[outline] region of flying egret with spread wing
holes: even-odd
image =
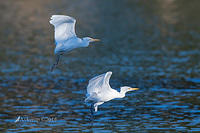
[[[55,41],[56,47],[54,51],[55,55],[57,56],[56,63],[52,65],[51,71],[57,66],[61,55],[72,50],[76,48],[85,47],[89,46],[90,41],[91,42],[100,41],[99,39],[94,39],[90,37],[78,38],[76,35],[75,30],[75,26],[76,20],[73,18],[69,16],[61,15],[53,15],[52,14],[51,19],[49,22],[54,26],[55,30]]]
[[[91,107],[91,113],[93,117],[93,111],[94,109],[96,113],[99,105],[103,104],[103,103],[111,100],[117,98],[121,98],[125,97],[126,92],[137,90],[140,88],[133,88],[126,86],[121,87],[121,89],[119,93],[117,90],[111,88],[109,84],[109,81],[112,74],[112,72],[108,71],[110,72],[105,73],[95,77],[90,80],[89,79],[89,83],[87,87],[87,99],[86,97],[85,102],[89,102],[90,101],[92,102]]]

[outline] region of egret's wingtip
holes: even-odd
[[[107,74],[112,74],[112,71],[108,71]]]

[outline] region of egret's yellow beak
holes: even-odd
[[[89,41],[92,42],[100,41],[100,39],[93,39],[93,38]]]
[[[129,88],[129,90],[132,90],[130,91],[135,90],[139,90],[139,88]]]

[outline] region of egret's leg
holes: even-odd
[[[95,112],[99,111],[98,110],[98,105],[96,103],[94,106]]]
[[[51,72],[52,72],[54,68],[58,65],[60,58],[61,54],[57,55],[56,59],[56,63],[53,64],[51,68]]]
[[[99,102],[94,104],[95,112],[99,111],[98,110],[98,106],[104,103],[105,102]]]

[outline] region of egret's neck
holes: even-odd
[[[89,45],[89,40],[83,38],[82,41],[82,46],[84,47],[88,47]]]
[[[121,98],[125,97],[126,92],[122,90],[120,90],[119,95],[118,97]]]

